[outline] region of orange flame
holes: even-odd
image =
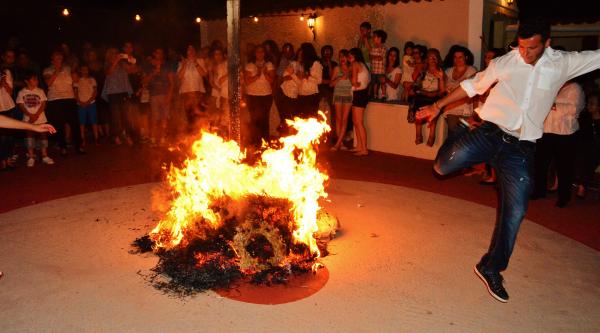
[[[288,125],[298,130],[296,135],[280,138],[281,148],[270,148],[263,142],[263,151],[256,165],[252,166],[242,163],[245,155],[235,141],[227,141],[216,135],[204,132],[199,140],[192,144],[192,154],[184,163],[183,169],[171,167],[167,178],[174,197],[171,203],[170,209],[149,235],[159,248],[172,248],[180,244],[184,239],[186,230],[193,222],[202,221],[206,227],[215,229],[222,225],[221,216],[210,208],[212,202],[226,196],[237,200],[249,195],[262,195],[271,197],[288,199],[292,204],[295,228],[293,235],[295,241],[308,245],[312,253],[318,256],[319,252],[314,235],[318,230],[317,221],[318,199],[328,197],[323,185],[329,177],[316,167],[316,152],[314,148],[322,134],[330,130],[323,113],[319,112],[321,121],[314,118],[287,120]]]

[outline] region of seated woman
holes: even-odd
[[[413,112],[423,106],[432,104],[442,97],[446,90],[445,85],[445,74],[440,65],[442,61],[438,49],[432,48],[427,51],[426,62],[426,68],[417,78],[412,88],[414,93],[410,107]],[[433,146],[435,142],[435,137],[437,118],[431,120],[428,125],[429,131],[429,136],[427,142],[427,146]],[[421,144],[423,141],[422,127],[423,123],[415,120],[416,132],[415,144]]]
[[[466,47],[460,46],[456,46],[448,56],[448,57],[452,59],[452,67],[445,70],[446,78],[446,90],[448,94],[459,87],[462,81],[475,75],[477,71],[473,66],[473,55]],[[465,121],[473,115],[473,104],[471,98],[466,98],[446,105],[444,115],[446,119],[449,134],[455,131],[460,123],[461,119]]]
[[[386,102],[400,102],[401,91],[403,90],[403,86],[400,83],[402,75],[402,71],[400,65],[399,48],[393,47],[388,50],[385,60],[386,58],[385,64],[386,68],[385,71],[385,75],[382,79],[382,85],[384,88],[384,94]]]

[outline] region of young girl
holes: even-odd
[[[22,121],[32,124],[38,125],[47,123],[47,119],[45,113],[45,108],[47,99],[43,90],[38,87],[39,82],[37,76],[33,73],[28,73],[25,77],[26,87],[19,91],[17,98],[17,103],[24,116]],[[26,131],[25,145],[28,151],[27,167],[33,167],[35,163],[35,154],[34,152],[36,141],[39,145],[43,164],[54,165],[54,161],[47,154],[48,140],[45,132],[37,134],[31,131]]]
[[[335,67],[331,76],[332,78],[330,85],[334,88],[333,97],[336,121],[335,120],[336,127],[337,141],[333,147],[332,150],[344,149],[343,140],[346,131],[348,119],[352,104],[352,96],[351,67],[348,59],[349,53],[347,49],[342,49],[339,53],[339,65]]]
[[[213,52],[213,65],[210,76],[211,78],[211,84],[213,88],[213,94],[218,100],[216,104],[220,106],[218,115],[214,125],[220,128],[225,127],[229,128],[229,110],[228,87],[228,71],[226,59],[222,49],[215,49]]]
[[[368,155],[367,144],[366,130],[364,126],[364,111],[368,103],[368,90],[370,79],[370,75],[361,52],[357,47],[350,50],[349,59],[352,67],[352,87],[353,91],[352,110],[353,121],[355,128],[356,136],[357,140],[355,154],[357,156],[364,156]]]
[[[273,100],[272,91],[272,84],[275,78],[275,67],[266,56],[266,52],[263,46],[259,45],[255,49],[249,60],[248,64],[245,67],[243,76],[246,90],[246,95],[250,117],[253,128],[250,141],[255,147],[260,147],[262,140],[269,141],[269,115]]]

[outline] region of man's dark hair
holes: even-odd
[[[360,28],[364,28],[370,30],[372,29],[371,24],[369,22],[365,21],[360,24]]]
[[[380,37],[382,43],[385,43],[387,39],[387,33],[385,31],[381,30],[376,30],[372,33],[376,36]]]
[[[415,43],[411,41],[407,41],[404,45],[404,47],[403,51],[406,52],[406,49],[409,48],[413,48],[415,47]]]
[[[517,37],[523,39],[527,39],[532,37],[535,35],[541,35],[541,41],[544,42],[550,37],[551,26],[548,20],[541,18],[528,18],[520,21],[518,26]]]

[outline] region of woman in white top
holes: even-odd
[[[302,83],[300,76],[303,71],[302,65],[297,60],[290,60],[287,67],[285,69],[282,74],[280,89],[280,94],[278,100],[278,107],[280,118],[280,124],[278,129],[281,135],[287,135],[289,131],[286,121],[286,119],[292,119],[297,115],[297,111],[299,107],[298,102],[298,95],[300,87]],[[301,58],[302,51],[300,48],[297,53],[297,57]]]
[[[415,82],[413,88],[415,93],[412,107],[417,110],[422,106],[432,104],[444,95],[446,91],[445,86],[445,74],[441,66],[442,60],[439,51],[434,48],[430,48],[426,54],[426,68],[419,76]],[[431,147],[435,144],[437,118],[430,120],[428,126],[429,132],[429,136],[426,144]],[[422,128],[423,120],[415,120],[416,132],[415,144],[421,144],[423,140]]]
[[[219,48],[216,49],[212,50],[212,66],[209,75],[212,88],[212,94],[217,100],[217,104],[220,110],[218,114],[217,118],[214,122],[219,126],[229,126],[229,113],[228,90],[228,73],[227,62],[223,50]]]
[[[262,140],[268,141],[269,137],[269,116],[273,100],[272,91],[272,84],[275,78],[276,73],[274,65],[267,59],[265,50],[262,45],[257,45],[244,69],[244,78],[246,93],[246,98],[250,115],[251,125],[250,144],[260,147]]]
[[[400,65],[399,49],[395,47],[391,47],[387,52],[386,59],[386,66],[385,75],[382,79],[383,86],[385,87],[385,98],[387,102],[399,102],[400,100],[401,92],[403,87],[400,83],[402,75],[402,71]]]
[[[352,107],[352,114],[355,131],[356,141],[355,156],[368,156],[366,130],[364,124],[364,112],[368,102],[368,88],[370,81],[370,76],[369,71],[364,62],[363,54],[359,48],[352,48],[349,52],[349,59],[352,69],[352,80],[351,78],[353,92]]]
[[[456,46],[448,56],[452,58],[452,67],[445,70],[446,78],[446,90],[448,94],[460,86],[460,82],[471,77],[476,74],[477,70],[472,66],[473,62],[473,55],[468,49],[462,46]],[[472,100],[468,97],[452,103],[446,106],[445,109],[444,115],[446,119],[449,134],[456,130],[460,122],[461,118],[465,120],[469,118],[473,115],[473,105]]]
[[[70,136],[73,140],[78,153],[86,153],[81,146],[81,140],[79,124],[77,104],[73,86],[73,82],[77,80],[77,77],[70,67],[64,64],[64,55],[59,51],[54,51],[51,56],[51,65],[43,71],[43,77],[48,87],[46,114],[49,123],[55,126],[59,132],[58,138],[62,156],[67,155],[67,138]],[[72,132],[72,135],[68,135]]]
[[[177,75],[180,84],[179,91],[182,98],[183,105],[189,125],[193,125],[197,117],[201,115],[202,108],[201,107],[203,94],[206,92],[204,85],[203,79],[207,74],[206,66],[204,60],[197,57],[196,48],[192,45],[188,45],[186,51],[186,58],[182,59],[178,66]]]
[[[302,65],[302,71],[297,74],[301,82],[298,94],[298,115],[303,118],[313,117],[317,117],[320,98],[318,86],[322,81],[322,77],[323,67],[319,61],[315,48],[310,42],[301,44],[299,55],[297,61]]]

